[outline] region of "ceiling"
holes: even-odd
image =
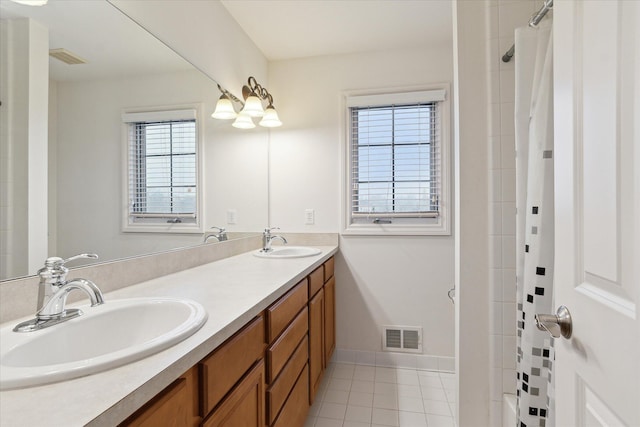
[[[225,7],[268,59],[272,61],[306,57],[409,48],[447,44],[452,44],[452,0],[220,0]]]
[[[191,70],[191,65],[145,30],[140,27],[106,1],[68,0],[50,0],[46,6],[38,7],[27,6],[4,0],[0,0],[0,19],[29,17],[48,29],[49,37],[49,45],[51,49],[64,48],[86,60],[88,64],[76,65],[68,65],[55,59],[50,58],[50,78],[59,81],[71,81],[155,74],[165,72]]]

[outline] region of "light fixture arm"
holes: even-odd
[[[269,102],[269,106],[273,104],[273,98],[271,94],[267,90],[267,89],[260,85],[254,77],[250,76],[248,79],[248,85],[243,86],[242,90],[243,96],[245,100],[251,95],[253,94],[263,100],[267,100]]]
[[[230,92],[224,88],[219,85],[221,84],[217,84],[217,86],[219,90],[222,94],[226,96],[231,100],[238,103],[243,106],[244,106],[244,102],[239,99],[234,95]]]

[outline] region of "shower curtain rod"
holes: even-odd
[[[553,0],[545,0],[543,6],[530,18],[528,26],[532,27],[536,27],[546,14],[552,9],[553,5]],[[510,61],[513,57],[515,52],[515,43],[502,57],[502,61],[506,63]]]

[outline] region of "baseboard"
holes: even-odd
[[[455,372],[455,361],[454,357],[402,353],[365,351],[336,348],[332,361],[340,363],[349,363],[366,365],[414,369],[444,372]]]

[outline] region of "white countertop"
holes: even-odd
[[[133,363],[100,373],[48,385],[0,392],[0,427],[50,426],[115,426],[203,358],[337,251],[337,246],[313,246],[323,250],[320,255],[304,258],[282,259],[265,259],[256,257],[250,252],[138,284],[105,294],[105,301],[138,297],[179,297],[192,299],[202,304],[208,312],[208,321],[194,335],[166,350]],[[8,322],[13,326],[23,319]]]

